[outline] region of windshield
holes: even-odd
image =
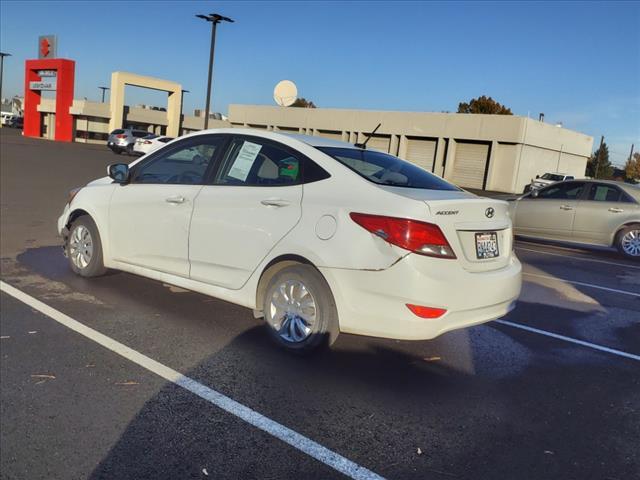
[[[388,154],[376,151],[351,148],[327,147],[316,147],[321,151],[329,155],[364,178],[376,184],[434,190],[446,190],[459,191],[459,188],[435,175],[428,172],[410,163]]]
[[[561,181],[565,178],[561,175],[548,173],[545,173],[541,178],[546,180],[557,181]]]

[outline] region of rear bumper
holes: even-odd
[[[416,255],[408,255],[386,270],[372,271],[320,268],[330,285],[335,298],[340,320],[340,328],[342,332],[378,337],[409,340],[422,340],[431,339],[451,330],[472,326],[502,317],[513,309],[521,289],[521,264],[514,255],[507,266],[493,271],[472,273],[465,270],[455,261],[437,259]],[[438,319],[424,319],[416,316],[405,305],[410,304],[447,309],[446,313]]]

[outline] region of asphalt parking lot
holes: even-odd
[[[120,159],[100,145],[61,144],[21,137],[16,130],[0,129],[2,304],[0,319],[0,476],[7,479],[42,478],[140,479],[153,478],[338,478],[443,479],[636,479],[640,468],[640,266],[604,248],[596,251],[518,240],[515,249],[525,268],[523,293],[516,309],[501,321],[443,335],[434,341],[403,342],[342,335],[332,350],[309,358],[294,357],[274,348],[250,310],[118,271],[89,281],[72,275],[61,252],[54,225],[70,189],[104,174],[106,165]]]

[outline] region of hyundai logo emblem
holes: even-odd
[[[485,210],[485,214],[487,218],[491,218],[493,217],[495,212],[494,208],[490,207]]]

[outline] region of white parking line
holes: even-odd
[[[581,282],[558,278],[551,276],[538,274],[527,272],[523,272],[523,275],[561,282],[573,284],[612,292],[622,294],[638,297],[640,297],[640,293],[637,293],[624,290],[615,289],[598,285]]]
[[[633,354],[584,341],[558,334],[516,323],[504,320],[495,320],[495,322],[515,328],[542,335],[567,342],[583,346],[618,356],[631,359],[636,361],[640,361],[640,355]]]
[[[548,255],[557,256],[574,260],[588,261],[590,262],[607,264],[627,268],[636,269],[640,269],[640,266],[621,263],[611,262],[603,260],[582,257],[578,257],[569,255],[551,252],[540,250],[531,249],[520,247],[516,245],[517,250],[532,252]]]
[[[364,480],[385,480],[381,476],[355,463],[310,439],[274,421],[238,402],[198,382],[91,328],[0,280],[0,290],[35,309],[59,323],[161,377],[185,389],[227,412],[241,419],[259,429],[279,439],[293,447],[341,473],[353,479]]]

